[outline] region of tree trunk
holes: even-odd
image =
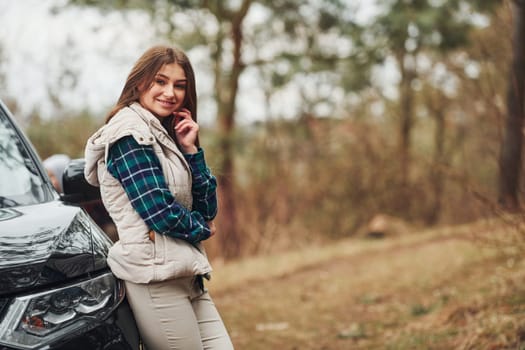
[[[242,37],[242,24],[251,4],[251,0],[244,0],[241,6],[237,12],[228,14],[219,10],[218,19],[231,20],[231,37],[233,44],[233,62],[228,74],[223,74],[221,64],[223,34],[219,33],[217,44],[218,55],[217,53],[215,72],[215,88],[218,104],[218,120],[221,158],[220,171],[217,177],[219,185],[219,194],[220,216],[219,225],[221,249],[224,258],[231,258],[238,257],[241,252],[241,232],[238,226],[235,189],[234,139],[235,119],[235,107],[240,75],[244,68],[241,58]]]
[[[400,67],[400,73],[401,77],[400,86],[400,115],[399,138],[400,183],[400,187],[401,191],[398,196],[398,203],[401,207],[399,209],[407,213],[410,211],[411,204],[410,183],[411,153],[411,133],[413,125],[413,90],[411,85],[415,75],[414,67],[410,67],[406,61],[411,57],[403,50],[397,57]]]
[[[431,176],[430,174],[431,185],[433,189],[433,202],[431,205],[430,211],[427,217],[427,223],[431,225],[436,224],[440,218],[442,207],[442,202],[444,190],[444,177],[441,169],[445,164],[445,154],[444,150],[445,132],[445,114],[443,110],[443,107],[438,105],[433,112],[436,123],[434,146],[434,158]]]
[[[507,115],[499,162],[500,167],[499,184],[499,201],[503,208],[513,212],[520,208],[519,194],[520,190],[520,178],[522,163],[523,126],[524,108],[523,101],[524,97],[525,71],[525,5],[523,1],[513,1],[512,4],[514,18],[513,47],[513,56],[511,68],[509,71],[509,76],[507,92]]]
[[[411,158],[410,150],[411,148],[411,131],[413,122],[412,119],[412,93],[409,80],[406,76],[402,78],[401,85],[401,112],[400,135],[400,148],[401,174],[402,184],[406,186],[409,182],[409,173]]]

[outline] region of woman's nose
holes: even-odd
[[[171,97],[175,96],[174,88],[169,86],[167,86],[164,90],[163,92],[165,96]]]

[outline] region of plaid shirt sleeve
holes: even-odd
[[[190,166],[192,173],[192,184],[193,206],[193,210],[200,212],[203,217],[208,221],[214,219],[217,214],[217,194],[216,196],[217,181],[210,171],[206,164],[203,150],[199,148],[198,152],[194,154],[185,154],[184,156]]]
[[[133,207],[149,227],[156,232],[185,240],[191,243],[196,243],[210,237],[210,231],[205,219],[199,211],[189,211],[178,203],[169,190],[161,168],[160,162],[151,145],[139,145],[131,135],[118,140],[118,141],[110,147],[107,164],[108,170],[122,185]]]

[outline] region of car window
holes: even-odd
[[[27,146],[19,135],[6,114],[0,109],[0,208],[14,207],[20,205],[27,205],[39,203],[45,200],[46,190],[44,187],[44,182],[31,156]]]

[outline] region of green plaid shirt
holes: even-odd
[[[206,165],[203,150],[199,149],[198,153],[184,155],[192,170],[192,184],[193,206],[191,212],[179,204],[169,190],[160,163],[151,145],[139,145],[131,135],[118,140],[109,150],[107,165],[108,170],[122,185],[130,200],[133,207],[149,227],[156,232],[185,240],[191,243],[196,243],[210,237],[210,230],[206,222],[213,219],[217,213],[216,180]]]

